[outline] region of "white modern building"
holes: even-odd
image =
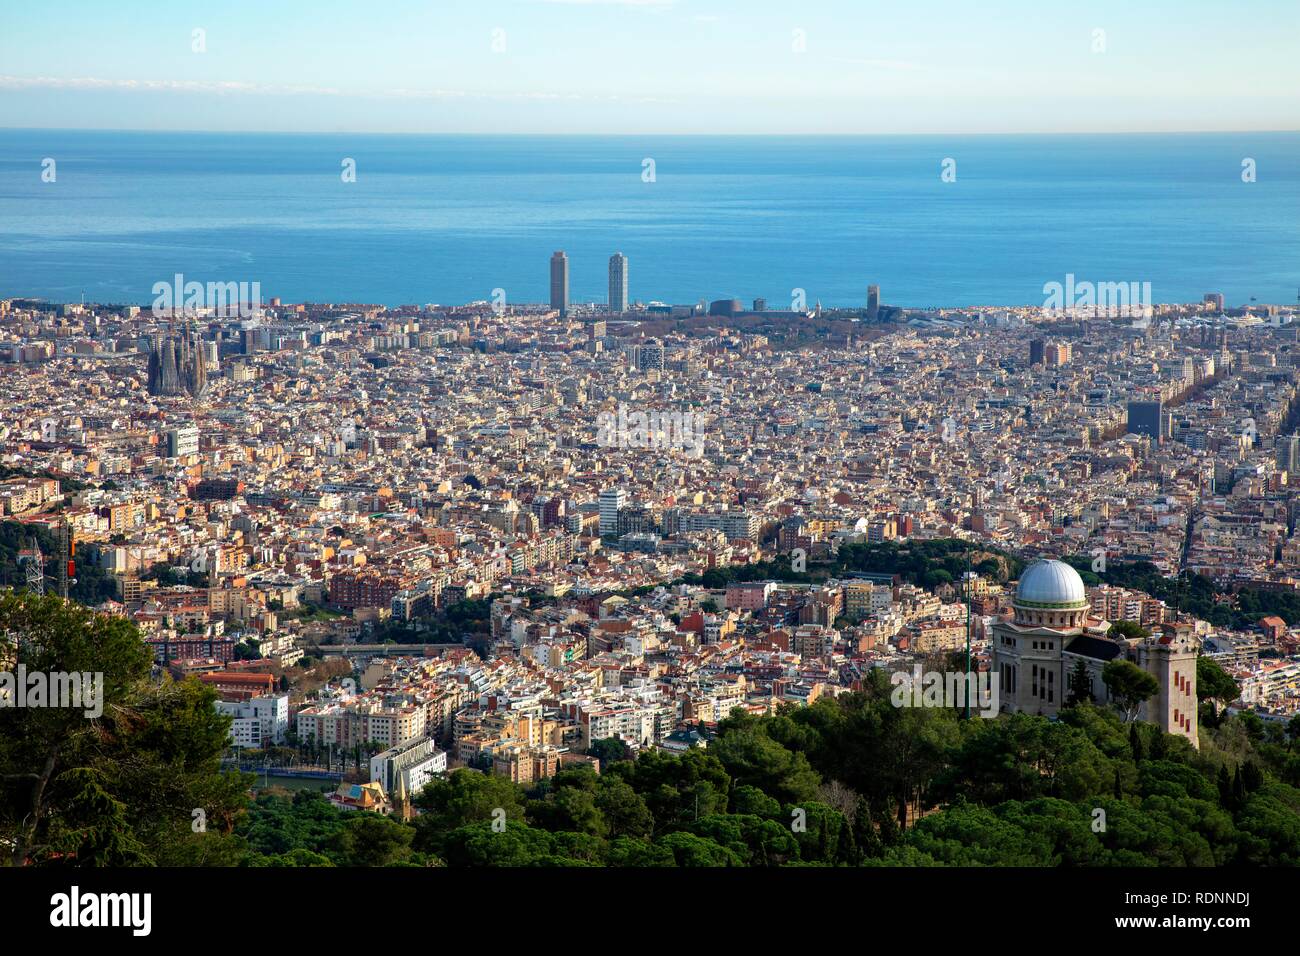
[[[436,775],[447,772],[447,753],[438,749],[431,737],[416,737],[402,742],[371,758],[370,765],[370,782],[381,784],[386,793],[392,794],[399,790],[407,794],[416,795]]]
[[[218,712],[231,715],[230,741],[234,746],[252,748],[283,744],[289,725],[288,695],[254,697],[248,700],[232,702],[220,700],[216,702]]]
[[[604,489],[600,494],[599,501],[600,532],[603,537],[612,537],[617,536],[619,523],[619,512],[626,506],[627,498],[626,491],[621,488]]]

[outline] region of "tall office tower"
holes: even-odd
[[[1276,465],[1279,470],[1285,470],[1290,475],[1300,475],[1300,436],[1291,435],[1289,436],[1279,436],[1276,441]]]
[[[1044,339],[1038,338],[1030,341],[1029,362],[1030,365],[1038,365],[1045,364],[1046,347],[1046,343]]]
[[[562,251],[557,251],[552,256],[550,262],[550,305],[552,309],[557,309],[561,315],[567,315],[569,298],[569,266],[566,254]]]
[[[760,297],[753,300],[753,312],[758,313],[765,312],[767,309],[767,302],[765,298]]]
[[[599,496],[599,506],[600,532],[602,537],[617,537],[619,513],[626,506],[627,500],[626,491],[622,488],[610,488],[602,491]]]
[[[608,272],[609,290],[609,308],[612,313],[622,313],[627,311],[629,302],[628,258],[620,252],[616,252],[609,260]]]
[[[1164,435],[1163,422],[1164,417],[1162,400],[1153,401],[1129,401],[1127,408],[1127,429],[1128,433],[1148,436],[1158,443]]]
[[[869,285],[867,291],[867,320],[874,321],[878,318],[880,302],[880,289],[879,285]]]
[[[1203,298],[1204,305],[1208,308],[1221,313],[1224,308],[1224,295],[1221,293],[1206,293]]]

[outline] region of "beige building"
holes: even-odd
[[[1102,675],[1106,663],[1119,658],[1128,659],[1156,678],[1160,691],[1139,710],[1138,717],[1156,724],[1166,733],[1182,735],[1198,747],[1195,640],[1188,629],[1169,626],[1146,640],[1127,642],[1107,638],[1108,623],[1088,625],[1089,603],[1082,580],[1074,569],[1061,561],[1039,561],[1028,567],[1021,577],[1013,602],[1013,621],[997,621],[992,628],[992,668],[999,680],[999,709],[1006,713],[1023,712],[1051,716],[1059,712],[1067,696],[1071,676],[1081,661],[1089,675],[1093,700],[1101,704],[1109,699]]]

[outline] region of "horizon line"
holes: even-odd
[[[1104,130],[1096,129],[1062,130],[931,131],[851,132],[810,131],[794,132],[755,131],[697,132],[643,131],[639,132],[443,130],[437,131],[349,129],[339,130],[205,129],[157,127],[112,127],[14,126],[0,125],[0,131],[9,132],[152,133],[301,136],[338,135],[395,136],[568,137],[633,138],[648,136],[715,138],[783,138],[806,137],[843,138],[873,138],[919,136],[952,136],[975,137],[1008,136],[1169,136],[1225,134],[1283,135],[1300,133],[1300,128],[1215,128],[1156,130]]]

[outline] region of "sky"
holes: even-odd
[[[1300,129],[1300,21],[1294,0],[989,0],[365,0],[63,0],[57,4],[5,1],[0,12],[0,127],[177,130],[671,134],[988,133],[1285,130]]]

